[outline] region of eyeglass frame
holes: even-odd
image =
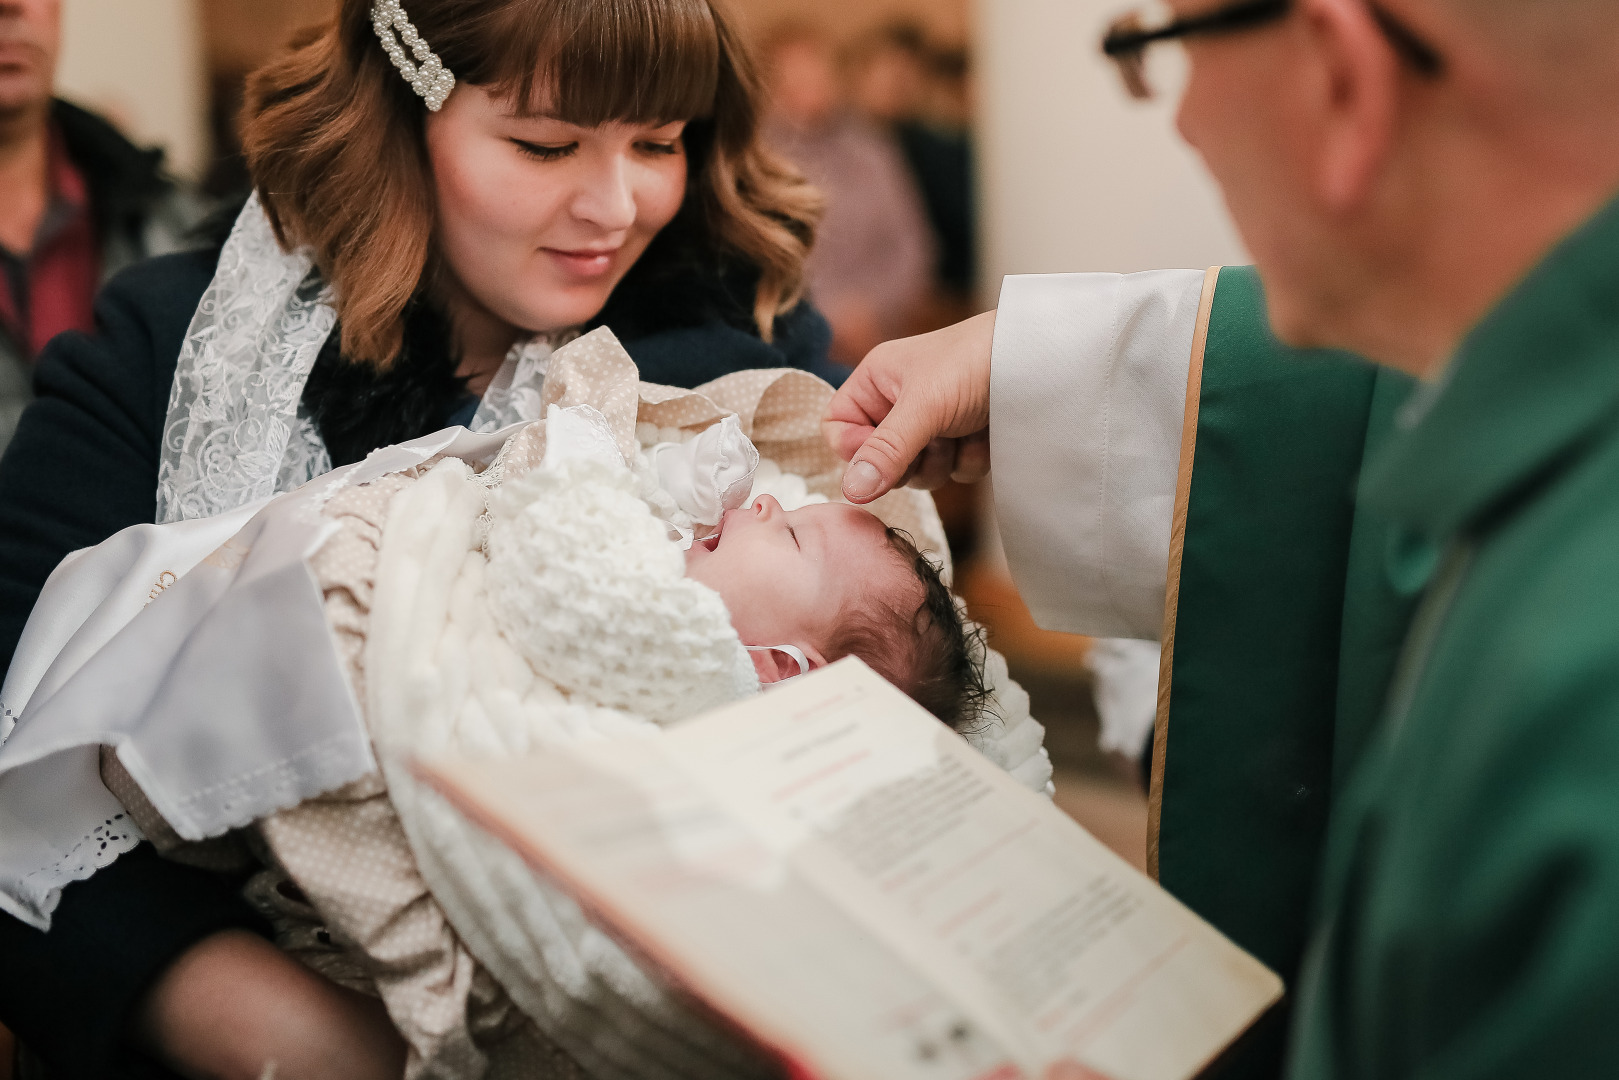
[[[1252,29],[1283,18],[1293,10],[1294,0],[1238,0],[1222,7],[1172,20],[1158,28],[1146,29],[1140,11],[1133,11],[1113,20],[1103,38],[1100,49],[1115,65],[1129,95],[1138,100],[1150,100],[1154,94],[1143,73],[1146,49],[1159,42],[1202,36],[1227,34]],[[1438,51],[1375,3],[1368,3],[1368,9],[1395,51],[1422,76],[1436,78],[1444,73],[1444,59]]]

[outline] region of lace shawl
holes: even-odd
[[[156,518],[161,523],[212,517],[298,486],[331,470],[331,460],[315,423],[301,407],[302,392],[320,350],[337,322],[332,293],[307,250],[284,252],[255,192],[244,206],[223,249],[214,275],[188,327],[176,368],[161,439]],[[470,426],[475,432],[493,432],[511,423],[539,417],[540,387],[554,342],[537,337],[516,344],[495,377]]]

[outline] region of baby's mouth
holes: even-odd
[[[716,525],[713,533],[711,536],[695,541],[696,544],[711,552],[717,549],[724,526],[724,520],[722,516],[720,523]]]

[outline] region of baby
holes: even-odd
[[[867,511],[843,504],[813,503],[788,511],[770,494],[742,505],[708,514],[702,498],[673,501],[688,508],[695,529],[671,537],[670,544],[683,544],[684,577],[716,593],[762,684],[781,681],[850,655],[857,656],[958,730],[978,716],[985,692],[979,652],[937,568],[908,538]],[[136,1027],[154,1054],[182,1075],[253,1076],[272,1061],[278,1076],[400,1077],[406,1048],[378,999],[329,982],[267,943],[243,933],[205,941],[159,980]],[[559,439],[547,448],[547,469],[573,475],[558,458],[614,458],[609,445],[579,434],[572,452],[561,455]],[[722,469],[708,487],[735,490]],[[508,516],[509,528],[522,534],[524,518]],[[555,549],[540,547],[537,558],[544,560]],[[596,533],[603,548],[610,538]]]
[[[775,498],[762,494],[749,506],[725,512],[719,530],[686,551],[686,575],[719,593],[741,640],[751,650],[761,683],[777,682],[850,655],[857,656],[957,731],[977,715],[984,696],[983,676],[972,642],[937,565],[921,553],[904,533],[888,527],[868,511],[847,504],[819,503],[786,512]]]
[[[637,462],[638,494],[667,526],[670,539],[685,548],[685,576],[719,594],[732,627],[750,653],[761,684],[804,673],[850,655],[857,656],[957,731],[979,714],[985,696],[977,649],[938,568],[908,537],[867,510],[809,495],[797,477],[784,477],[757,452],[732,415],[680,443],[652,445]],[[542,470],[564,470],[582,460],[619,472],[624,462],[602,415],[588,406],[551,407],[546,423],[547,439]],[[772,493],[748,494],[770,485],[763,477],[772,478],[802,506],[788,511]]]

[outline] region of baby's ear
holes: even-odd
[[[766,685],[782,681],[804,673],[796,657],[784,649],[773,647],[749,647],[749,652],[754,664],[760,683]],[[816,650],[805,648],[803,652],[810,671],[823,666],[824,660]]]

